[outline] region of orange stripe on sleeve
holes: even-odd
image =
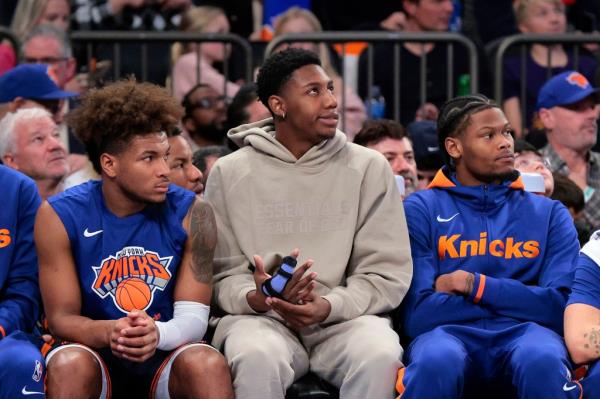
[[[473,300],[474,303],[478,303],[481,299],[483,295],[485,287],[486,277],[485,275],[481,274],[480,275],[480,280],[476,295],[475,296]]]
[[[0,333],[4,339],[5,336],[6,338],[6,332],[4,328],[0,325]]]
[[[405,367],[402,367],[402,368],[398,370],[398,372],[396,384],[396,390],[399,394],[399,396],[395,399],[399,399],[402,395],[405,390],[405,387],[403,383],[403,379],[405,374]]]

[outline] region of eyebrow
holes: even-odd
[[[482,126],[482,127],[478,129],[480,131],[486,129],[494,129],[498,128],[495,126],[491,126],[487,125],[489,126]],[[505,123],[507,124],[502,125],[502,129],[503,128],[511,127],[510,122]]]
[[[306,87],[314,85],[319,85],[319,86],[323,85],[322,81],[312,81],[307,83],[302,87]],[[333,80],[330,80],[326,82],[326,85],[333,84]]]

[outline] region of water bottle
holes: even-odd
[[[369,115],[371,119],[381,119],[385,117],[386,108],[385,99],[382,94],[379,86],[372,86],[372,98],[368,100],[366,105],[367,109],[370,113]]]
[[[458,96],[462,96],[467,95],[471,93],[471,79],[469,74],[463,74],[458,77],[457,84],[457,94]]]

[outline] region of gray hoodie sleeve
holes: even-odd
[[[409,288],[412,276],[412,263],[408,233],[403,207],[391,169],[383,156],[377,154],[370,163],[363,177],[357,225],[352,251],[346,272],[346,284],[334,288],[323,297],[331,303],[331,311],[324,323],[339,322],[352,319],[365,314],[377,314],[391,311],[399,305]]]
[[[224,311],[229,314],[257,314],[249,305],[246,298],[247,293],[255,289],[254,278],[248,268],[250,263],[240,248],[233,232],[227,208],[226,194],[224,190],[226,186],[223,182],[222,171],[218,163],[212,169],[208,180],[204,198],[211,204],[215,213],[218,231],[218,239],[214,261],[213,302]]]

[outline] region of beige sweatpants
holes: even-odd
[[[324,327],[316,326],[302,330],[300,337],[279,321],[269,317],[258,315],[228,316],[219,321],[212,343],[225,354],[233,374],[236,399],[284,399],[286,388],[310,370],[340,389],[340,399],[386,399],[393,398],[397,370],[401,367],[402,350],[398,336],[392,329],[389,319],[370,315],[361,316],[353,320]]]

